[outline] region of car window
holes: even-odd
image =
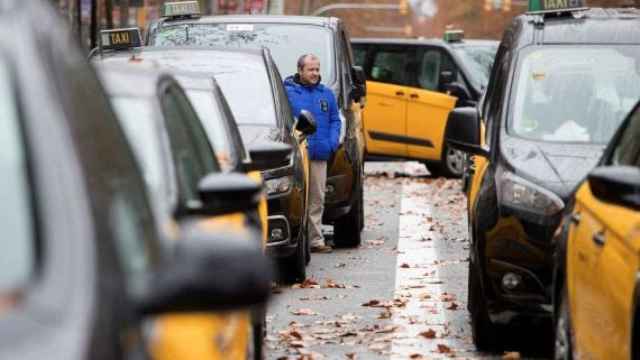
[[[371,80],[386,83],[401,85],[407,85],[406,76],[406,68],[408,61],[408,55],[406,49],[403,47],[397,47],[381,46],[374,52],[371,68],[368,75]]]
[[[534,47],[528,50],[522,55],[515,85],[509,130],[513,134],[529,139],[548,142],[574,142],[606,144],[627,114],[640,96],[640,46],[620,46],[594,45],[590,46]]]
[[[153,106],[153,102],[144,98],[112,96],[112,103],[118,116],[118,119],[134,151],[134,153],[143,173],[147,185],[151,192],[163,198],[169,194],[169,189],[167,180],[169,176],[169,172],[164,161],[162,146],[154,118],[156,114]]]
[[[198,188],[198,183],[205,175],[220,170],[215,160],[213,151],[208,144],[206,137],[202,128],[199,135],[194,134],[194,122],[198,120],[187,99],[171,86],[164,94],[161,102],[165,117],[168,135],[177,174],[180,200],[186,207],[199,203]]]
[[[320,26],[297,24],[237,24],[163,24],[150,35],[150,44],[157,46],[183,46],[187,45],[206,46],[220,46],[238,48],[251,48],[260,49],[265,47],[270,50],[276,64],[283,74],[292,75],[297,71],[297,59],[304,54],[315,54],[320,59],[321,67],[321,76],[324,83],[333,83],[336,78],[333,34],[330,29]]]
[[[186,94],[202,120],[203,125],[209,139],[214,148],[216,157],[219,164],[223,171],[231,171],[237,164],[239,160],[232,147],[231,141],[225,125],[222,113],[212,91],[186,89]]]
[[[367,45],[363,44],[352,44],[352,46],[354,57],[354,61],[355,65],[360,66],[364,68],[366,59],[367,51]]]
[[[622,134],[618,142],[614,147],[610,164],[617,165],[640,166],[640,141],[638,141],[640,134],[640,108],[637,107],[631,115],[629,121],[624,129]]]
[[[31,192],[24,138],[20,125],[20,120],[17,108],[17,101],[7,64],[0,59],[0,148],[0,164],[2,176],[0,178],[0,226],[3,232],[2,239],[2,251],[0,251],[0,295],[24,288],[34,272],[36,264],[36,242],[34,230],[33,205],[30,200]]]

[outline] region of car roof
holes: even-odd
[[[132,65],[110,64],[99,63],[95,65],[101,80],[107,93],[112,96],[151,97],[156,95],[159,82],[166,78],[170,78],[170,75],[158,69],[146,68],[142,68]],[[130,85],[135,83],[135,87]]]
[[[633,8],[590,8],[585,10],[573,11],[570,15],[560,16],[547,16],[529,13],[518,16],[514,19],[512,25],[505,33],[505,39],[512,38],[513,43],[510,47],[519,48],[534,44],[640,44],[640,28],[637,21],[640,17],[640,10]]]
[[[168,23],[252,23],[291,24],[306,25],[311,25],[328,27],[337,25],[340,20],[335,17],[322,17],[306,16],[284,15],[218,15],[214,16],[205,16],[186,19],[179,19],[161,18],[159,22]]]
[[[133,50],[139,61],[146,62],[151,66],[161,67],[163,66],[153,60],[156,59],[168,58],[182,56],[189,58],[196,56],[214,56],[240,60],[257,60],[264,61],[264,49],[238,48],[233,48],[213,46],[203,46],[199,47],[191,46],[170,46],[166,47],[160,46],[145,46]],[[131,59],[131,52],[123,51],[105,53],[102,57],[102,61],[106,63],[113,62],[112,59],[117,59],[118,63],[126,58]],[[200,72],[209,72],[208,68]],[[199,72],[197,70],[186,72]]]
[[[409,45],[419,45],[444,46],[451,46],[478,45],[497,45],[500,43],[496,40],[476,39],[465,39],[459,42],[448,43],[441,39],[433,38],[424,39],[426,38],[352,38],[351,42],[355,44],[386,44]]]

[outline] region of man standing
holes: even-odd
[[[332,251],[332,247],[327,245],[321,231],[327,173],[327,162],[338,148],[341,125],[337,104],[332,90],[320,84],[320,63],[318,58],[310,53],[299,57],[297,64],[297,73],[285,79],[284,83],[294,115],[298,116],[301,110],[306,110],[312,113],[318,126],[316,132],[308,138],[308,151],[310,160],[309,199],[310,210],[309,214],[308,239],[312,252],[320,252],[327,253]]]

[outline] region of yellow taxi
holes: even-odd
[[[243,146],[225,100],[213,78],[178,73],[174,70],[164,69],[154,82],[145,80],[137,75],[159,66],[142,61],[131,52],[129,61],[108,65],[103,60],[108,57],[104,53],[93,58],[94,64],[104,63],[100,69],[125,132],[132,143],[146,176],[149,188],[163,214],[168,211],[173,228],[165,229],[168,233],[180,232],[184,222],[194,223],[201,230],[213,233],[232,232],[241,236],[252,237],[258,232],[264,247],[266,240],[266,203],[264,191],[259,195],[259,204],[246,211],[231,211],[227,208],[242,200],[228,198],[223,191],[212,202],[223,208],[217,213],[211,213],[196,220],[186,220],[184,216],[191,214],[192,208],[200,206],[191,198],[200,185],[197,180],[204,173],[247,174],[260,182],[259,170],[285,162],[291,154],[291,148],[283,144],[264,142],[248,151]],[[151,338],[149,342],[154,359],[200,358],[213,359],[236,359],[261,358],[264,327],[264,312],[262,308],[226,313],[200,313],[167,315],[155,319]],[[139,29],[118,29],[103,32],[102,53],[117,50],[131,51],[139,45]],[[231,190],[242,183],[227,182],[226,186]],[[139,85],[132,89],[128,84],[134,82]],[[111,45],[114,38],[118,44]]]
[[[637,359],[640,354],[640,269],[640,140],[640,108],[636,107],[625,121],[605,152],[597,168],[592,170],[576,192],[572,211],[568,213],[558,248],[558,270],[555,277],[555,316],[556,332],[555,349],[556,359],[584,358],[589,359]]]
[[[430,172],[452,177],[462,177],[465,163],[463,153],[448,146],[444,140],[448,115],[454,107],[475,106],[488,82],[491,67],[498,45],[497,41],[464,39],[463,31],[446,31],[444,39],[392,39],[358,38],[352,40],[356,65],[362,66],[367,76],[367,104],[363,116],[367,154],[371,156],[413,159],[421,161],[428,165]]]

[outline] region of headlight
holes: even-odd
[[[501,179],[500,188],[501,200],[502,204],[510,207],[539,215],[546,216],[554,215],[564,208],[564,203],[560,198],[550,191],[528,181],[510,172],[504,172]]]
[[[288,192],[291,188],[293,180],[291,176],[284,176],[281,177],[269,179],[265,181],[265,187],[267,191],[268,195],[280,194]]]

